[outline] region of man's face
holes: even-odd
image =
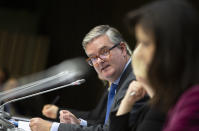
[[[119,77],[122,72],[125,65],[128,60],[128,58],[126,48],[124,43],[122,43],[115,48],[111,50],[109,55],[105,58],[101,59],[102,58],[97,58],[97,62],[93,65],[99,76],[108,81],[113,82]],[[93,40],[89,43],[87,45],[85,50],[88,57],[92,57],[99,56],[100,52],[101,52],[105,49],[109,49],[115,45],[108,39],[107,35],[103,35]]]

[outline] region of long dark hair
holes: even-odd
[[[195,84],[199,84],[199,21],[197,12],[187,1],[179,0],[164,0],[160,1],[157,1],[150,4],[135,11],[131,12],[127,15],[127,25],[131,31],[136,24],[141,24],[145,30],[149,30],[154,33],[155,39],[155,48],[154,56],[150,65],[148,73],[148,78],[151,85],[155,92],[155,96],[152,98],[151,103],[157,105],[155,104],[161,105],[163,111],[166,111],[174,105],[182,93],[193,85]]]

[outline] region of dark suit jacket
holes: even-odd
[[[116,114],[116,112],[112,112],[110,116],[110,120],[109,131],[161,131],[165,121],[165,114],[154,108],[149,108],[149,107],[147,104],[140,109],[135,121],[137,121],[131,126],[128,125],[129,121],[130,113],[125,114],[121,116],[115,116]]]
[[[111,108],[111,112],[113,111],[117,111],[119,107],[121,100],[122,100],[129,85],[132,80],[135,80],[135,77],[132,71],[131,64],[129,64],[126,69],[123,73],[120,80],[113,103]],[[103,124],[99,124],[85,127],[79,126],[81,125],[77,125],[67,124],[61,123],[58,129],[58,131],[68,131],[66,130],[71,131],[107,131],[108,129],[109,123],[104,125]],[[136,102],[135,106],[137,104]]]

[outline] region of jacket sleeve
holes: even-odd
[[[106,111],[107,101],[108,93],[107,89],[106,89],[103,94],[100,100],[97,105],[93,110],[87,111],[82,111],[78,110],[70,109],[65,108],[65,109],[60,108],[57,113],[57,121],[59,121],[59,111],[62,110],[68,110],[72,113],[78,118],[81,118],[87,121],[87,124],[88,126],[98,124],[103,124],[105,119]]]
[[[61,123],[59,126],[58,131],[108,131],[108,126],[107,125],[97,124],[99,125],[90,126],[86,126],[88,127],[72,124],[65,124]]]

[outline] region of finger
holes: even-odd
[[[134,90],[138,90],[137,89],[139,86],[140,85],[136,83],[138,82],[133,81],[130,85],[128,91],[131,92]]]
[[[60,112],[64,113],[68,113],[68,111],[66,110],[61,110]]]
[[[58,113],[61,115],[63,115],[64,114],[64,110],[62,110]]]
[[[61,113],[60,114],[59,118],[62,119],[63,119],[64,115],[65,114]]]
[[[67,118],[65,119],[60,119],[60,122],[65,123],[69,123],[70,121],[71,120]]]
[[[32,118],[30,121],[29,126],[31,126],[29,127],[34,126],[35,122],[35,118]]]
[[[62,120],[64,119],[64,115],[60,115],[59,119]]]
[[[46,109],[47,109],[51,107],[51,106],[52,105],[48,104],[43,107]]]
[[[134,91],[133,90],[130,94],[130,96],[132,96],[136,95],[136,92]]]
[[[146,90],[144,90],[142,94],[142,98],[143,97],[147,94]]]
[[[67,113],[61,112],[60,113],[60,117],[65,117],[63,116],[67,115]]]
[[[65,119],[69,119],[71,117],[68,115],[63,115],[64,120]]]

